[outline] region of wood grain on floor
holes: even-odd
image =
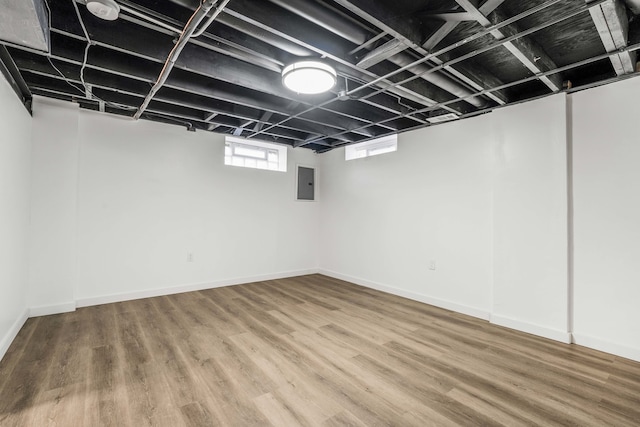
[[[29,319],[0,363],[0,426],[308,426],[376,426],[523,425],[640,426],[640,363],[573,345],[566,345],[496,326],[480,320],[319,275],[297,277],[78,309],[72,313]]]

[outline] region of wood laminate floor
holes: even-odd
[[[0,426],[207,426],[212,425],[251,426],[369,426],[530,425],[623,426],[640,425],[640,363],[577,346],[565,345],[491,325],[486,322],[319,275],[314,275],[78,309],[73,313],[29,319],[0,364]]]

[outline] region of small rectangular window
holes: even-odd
[[[361,143],[349,145],[345,147],[345,160],[350,160],[368,157],[392,152],[397,151],[397,134],[391,135]]]
[[[287,147],[283,145],[272,144],[266,142],[227,136],[225,140],[225,165],[286,172],[287,168]]]

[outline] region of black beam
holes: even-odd
[[[338,73],[353,80],[369,82],[377,78],[376,74],[358,67],[347,59],[354,45],[334,34],[318,27],[318,31],[309,31],[309,27],[299,20],[297,16],[286,10],[268,2],[256,2],[249,0],[234,0],[219,18],[221,23],[227,23],[227,14],[237,19],[233,21],[238,29],[249,34],[256,27],[280,37],[284,38],[314,52],[319,56],[328,58],[335,62]],[[434,85],[421,81],[414,85],[401,86],[390,88],[391,93],[422,105],[430,105],[443,99],[437,92]],[[376,85],[381,88],[387,87],[390,82],[381,81]],[[241,27],[237,26],[239,21],[244,22]]]
[[[277,115],[274,119],[280,119],[290,114],[289,107],[291,101],[274,102],[274,97],[265,97],[261,99],[255,94],[243,94],[248,90],[241,88],[224,88],[225,84],[220,84],[199,76],[194,76],[182,70],[174,70],[164,90],[171,89],[183,93],[183,97],[188,99],[201,98],[208,106],[209,111],[246,118],[256,118],[254,111],[262,111],[267,110]],[[87,68],[125,77],[142,82],[146,85],[152,83],[157,64],[136,58],[132,58],[125,54],[99,47],[94,47]],[[320,135],[333,133],[338,129],[346,130],[346,128],[323,123],[312,118],[298,120],[285,127],[299,130]],[[76,66],[80,64],[82,55],[79,50],[73,49],[69,44],[75,40],[62,40],[66,43],[55,43],[53,51],[53,58]],[[21,63],[23,68],[27,68],[50,70],[48,63],[44,62],[41,55],[13,49],[12,54]],[[54,39],[62,36],[53,33]],[[355,140],[347,135],[346,140]]]
[[[19,70],[5,46],[0,44],[0,71],[3,75],[17,96],[30,114],[32,113],[31,107],[32,101],[32,95],[27,85],[19,71]]]
[[[310,99],[289,91],[282,87],[280,74],[259,67],[194,45],[188,45],[183,51],[167,84],[170,85],[179,70],[242,87],[264,94],[284,99],[293,100],[309,105]],[[97,25],[88,28],[92,40],[99,46],[157,63],[162,63],[166,57],[166,50],[159,46],[170,45],[171,40],[163,39],[164,35],[159,35],[148,29],[133,28],[131,23],[124,23],[120,31],[112,31]],[[339,113],[326,109],[332,117],[330,121],[326,122],[346,129],[350,125],[350,121]],[[53,36],[60,35],[79,41],[76,35],[53,29]],[[333,94],[325,94],[311,97],[319,102],[330,98]],[[56,43],[52,48],[55,55],[64,43]],[[90,62],[99,59],[97,55],[91,54],[92,48],[89,53]],[[158,39],[155,45],[150,39]],[[122,62],[127,63],[129,57]],[[105,68],[109,68],[109,64],[105,64]],[[149,79],[154,81],[155,76]],[[211,82],[214,87],[216,82]]]
[[[419,14],[394,18],[392,6],[379,2],[373,2],[365,0],[336,0],[337,3],[386,32],[392,35],[406,47],[410,47],[420,55],[425,55],[429,53],[422,45],[426,37],[423,33],[425,26],[418,18]],[[500,81],[483,68],[470,67],[463,64],[459,64],[454,67],[448,67],[443,70],[449,73],[463,83],[460,88],[456,88],[452,81],[443,81],[442,84],[455,95],[461,97],[472,93],[466,88],[482,89]],[[385,58],[400,67],[412,63],[416,58],[407,53],[390,51],[394,55],[389,55]],[[409,69],[416,74],[421,74],[427,65],[420,65]],[[481,97],[474,101],[470,100],[477,107],[486,106],[486,102]],[[429,80],[436,78],[437,74],[422,76]],[[432,58],[436,66],[443,62],[437,58]],[[497,102],[504,103],[505,99],[497,98]],[[441,78],[447,77],[445,72]],[[436,80],[433,84],[439,84]]]

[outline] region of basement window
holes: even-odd
[[[397,134],[391,135],[357,144],[349,145],[345,147],[345,160],[351,160],[373,156],[397,151]]]
[[[266,142],[227,136],[225,140],[225,165],[251,168],[286,172],[287,168],[287,147],[282,145],[272,144]]]

